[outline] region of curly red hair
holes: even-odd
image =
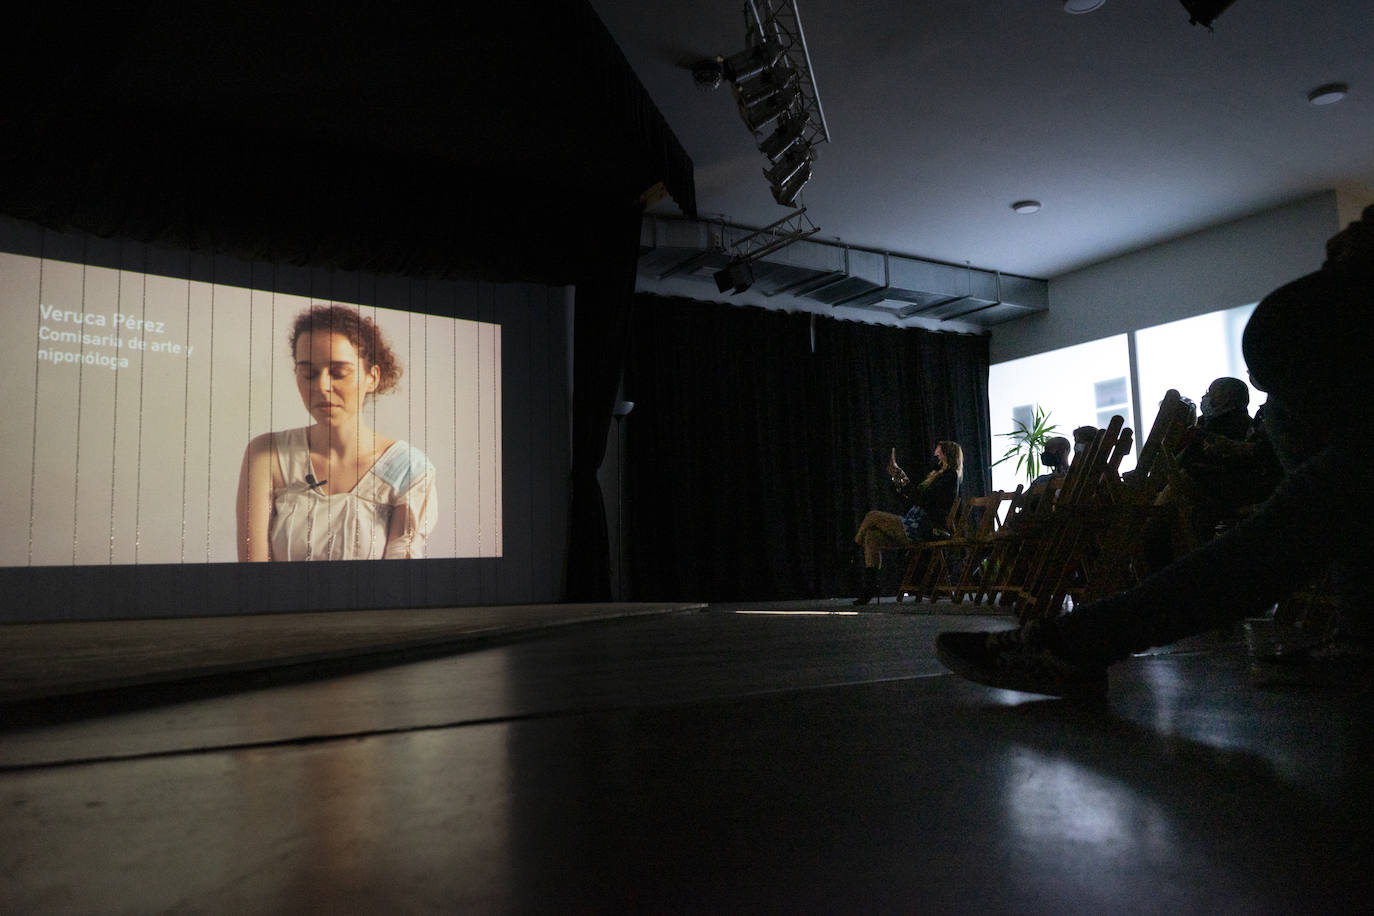
[[[356,309],[341,305],[314,305],[299,314],[293,323],[289,338],[289,346],[293,359],[298,338],[303,334],[319,331],[342,334],[352,343],[362,360],[367,372],[375,365],[380,371],[380,380],[373,394],[384,394],[397,388],[403,371],[398,360],[376,323]]]

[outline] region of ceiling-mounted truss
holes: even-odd
[[[758,34],[775,43],[791,65],[791,69],[797,74],[801,108],[807,114],[805,138],[813,145],[828,141],[830,137],[805,40],[804,32],[795,0],[746,0],[746,28],[757,29]]]
[[[764,171],[776,203],[791,207],[812,175],[817,145],[829,141],[830,137],[795,0],[744,0],[746,49],[728,58],[718,57],[700,61],[692,67],[694,79],[701,85],[712,89],[728,78],[742,121],[756,138],[765,131],[772,131],[757,144],[769,163]]]
[[[718,292],[741,302],[775,308],[841,311],[855,318],[867,314],[928,325],[983,328],[1048,310],[1048,282],[970,265],[956,265],[898,253],[817,240],[803,209],[761,230],[717,220],[711,221],[645,215],[641,240],[640,289],[709,299],[712,279]]]

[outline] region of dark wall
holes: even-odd
[[[458,317],[500,323],[502,330],[502,479],[504,554],[501,558],[273,564],[199,563],[129,566],[45,566],[0,568],[0,621],[188,616],[311,610],[545,602],[559,600],[564,589],[569,469],[568,292],[563,287],[411,277],[384,277],[343,271],[242,262],[218,256],[212,271],[221,282]],[[157,266],[160,273],[208,280],[212,272],[210,256],[44,230],[15,220],[0,219],[0,250],[21,254],[39,254],[106,266]],[[27,506],[28,474],[5,476],[5,506]],[[29,306],[3,302],[5,324],[31,326]],[[35,372],[32,364],[14,371]]]

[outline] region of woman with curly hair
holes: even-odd
[[[296,384],[303,403],[314,422],[310,426],[259,435],[248,444],[242,466],[237,499],[238,556],[241,561],[332,560],[421,557],[437,516],[436,473],[425,455],[407,443],[381,434],[365,425],[363,408],[368,398],[396,389],[402,369],[376,324],[353,307],[316,305],[300,313],[292,324],[288,341],[295,367]]]

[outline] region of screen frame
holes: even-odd
[[[0,622],[215,615],[399,607],[430,607],[560,600],[565,577],[569,406],[569,352],[572,287],[421,276],[386,276],[357,271],[244,261],[228,256],[48,229],[0,216],[0,250],[16,254],[201,281],[275,290],[319,299],[403,309],[414,313],[487,322],[501,326],[501,460],[504,545],[502,557],[288,563],[199,562],[0,567],[0,584],[9,598],[0,611]]]

